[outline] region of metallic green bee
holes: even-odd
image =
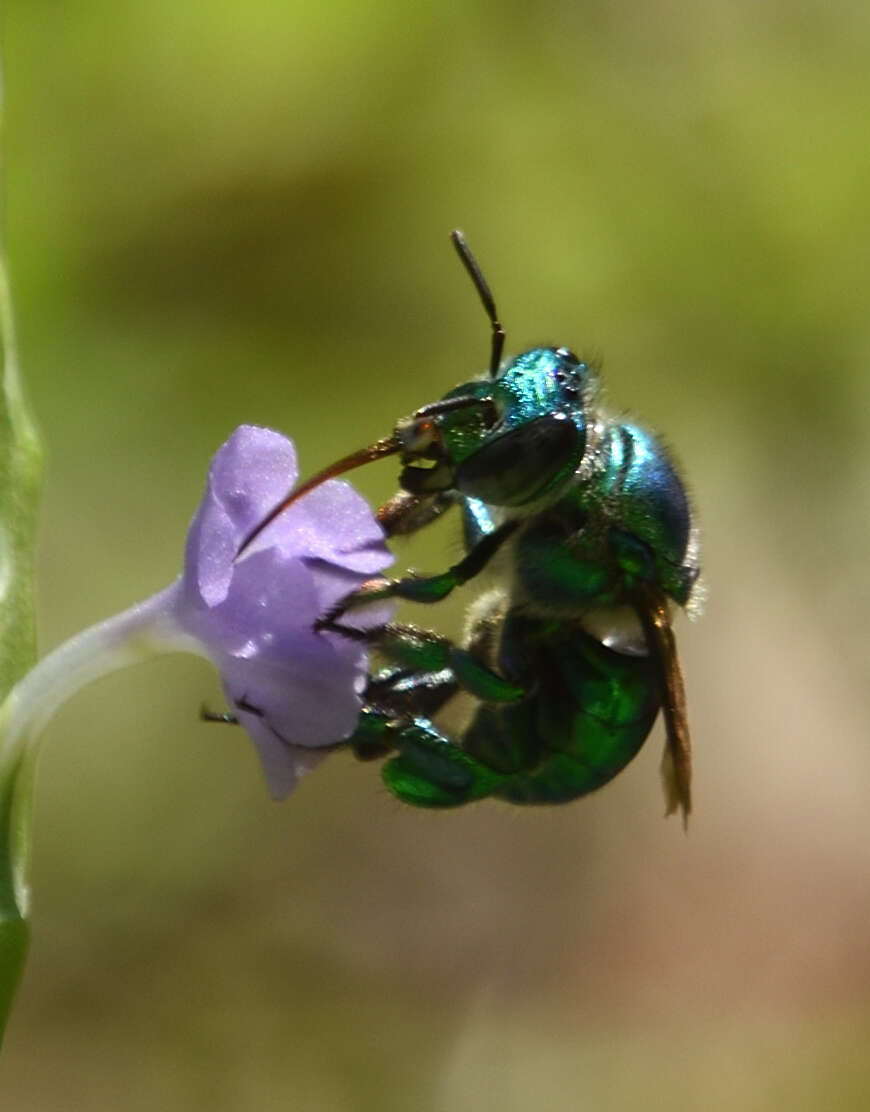
[[[668,812],[690,810],[691,755],[682,680],[670,618],[671,605],[687,606],[700,573],[697,537],[684,484],[660,439],[640,426],[608,415],[601,404],[596,370],[565,348],[535,348],[501,364],[504,335],[488,285],[459,231],[451,238],[488,314],[492,329],[489,375],[466,382],[398,423],[392,435],[340,460],[298,488],[261,523],[249,540],[289,504],[328,477],[394,453],[402,457],[401,490],[378,513],[388,535],[414,533],[454,506],[462,513],[466,556],[439,576],[372,580],[321,620],[320,626],[367,639],[391,664],[371,678],[357,732],[347,742],[362,759],[392,754],[382,770],[387,787],[402,801],[423,807],[449,807],[491,796],[517,803],[561,803],[583,795],[611,780],[639,751],[662,708],[667,738],[663,769]],[[503,584],[473,604],[464,645],[414,626],[390,624],[371,634],[359,633],[341,619],[356,607],[392,597],[433,604],[480,573],[500,552]],[[472,696],[476,707],[460,737],[449,737],[432,722],[437,712],[460,691]]]

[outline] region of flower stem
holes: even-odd
[[[202,645],[179,628],[173,617],[173,610],[180,588],[180,580],[168,588],[127,610],[81,632],[44,657],[10,692],[0,710],[0,794],[12,790],[8,836],[15,909],[21,917],[26,917],[28,906],[27,873],[29,815],[31,804],[35,744],[48,721],[62,704],[80,689],[101,676],[162,653],[188,650],[203,656]]]

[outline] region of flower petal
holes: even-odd
[[[272,430],[251,426],[240,426],[216,454],[211,463],[205,492],[188,534],[185,556],[185,587],[206,605],[213,606],[224,600],[234,573],[236,553],[243,539],[295,482],[298,472],[295,449],[290,441]]]
[[[224,507],[242,539],[293,486],[299,476],[295,447],[291,441],[276,431],[256,426],[243,425],[239,427],[215,455],[209,474],[209,486]]]
[[[348,640],[338,647],[323,635],[316,635],[291,657],[271,658],[261,656],[253,659],[240,656],[226,657],[219,661],[225,686],[231,694],[234,709],[240,704],[257,708],[259,715],[285,743],[316,747],[335,744],[347,737],[355,729],[361,706],[357,689],[366,672],[366,653]]]
[[[297,474],[295,450],[289,441],[271,430],[242,425],[223,446],[212,461],[206,491],[189,533],[176,617],[183,629],[198,639],[220,670],[229,704],[254,741],[272,794],[283,798],[303,774],[356,729],[367,679],[368,657],[363,644],[334,631],[317,631],[316,620],[392,561],[381,528],[366,502],[346,483],[332,480],[314,489],[271,522],[241,559],[236,559],[240,543],[286,494]],[[349,613],[347,624],[365,630],[387,622],[393,612],[393,604],[376,604]]]
[[[393,557],[384,544],[384,533],[365,500],[349,483],[339,480],[330,480],[313,490],[289,508],[283,516],[287,534],[292,533],[292,550],[295,554],[318,558],[349,570],[369,576],[376,574],[393,562]],[[280,546],[291,551],[283,537]],[[269,528],[264,535],[271,540]]]
[[[306,565],[309,569],[312,586],[317,595],[318,616],[325,614],[360,586],[361,577],[353,572],[319,560],[305,560]],[[341,624],[351,626],[358,629],[370,629],[389,622],[396,611],[396,603],[392,601],[371,603],[348,611],[341,619]]]
[[[307,748],[288,744],[281,740],[261,718],[248,712],[236,711],[239,721],[255,744],[270,794],[276,800],[282,800],[292,792],[299,780],[327,757],[329,750]]]
[[[277,549],[258,550],[236,566],[230,585],[221,603],[199,613],[192,621],[205,639],[216,644],[223,652],[247,656],[293,654],[299,640],[314,637],[313,627],[322,610],[311,572],[300,559],[285,559]]]

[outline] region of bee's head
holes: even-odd
[[[440,401],[424,407],[398,423],[395,433],[404,466],[400,480],[402,487],[415,495],[454,490],[497,506],[521,506],[537,499],[573,474],[584,454],[586,429],[584,409],[594,377],[589,367],[566,349],[540,348],[527,351],[503,367],[495,378],[474,380],[454,388]]]

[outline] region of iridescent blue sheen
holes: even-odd
[[[452,504],[461,507],[467,556],[438,576],[391,581],[365,598],[394,597],[434,603],[480,572],[500,548],[508,553],[500,591],[484,596],[475,607],[464,647],[431,632],[403,626],[384,636],[379,646],[395,666],[373,680],[354,745],[361,756],[395,751],[383,770],[388,788],[403,801],[420,806],[445,808],[491,795],[517,803],[558,803],[590,792],[616,775],[643,745],[665,696],[669,701],[669,744],[680,753],[676,727],[672,690],[682,690],[670,632],[655,634],[655,621],[667,622],[667,599],[685,605],[698,573],[690,507],[681,478],[660,439],[639,425],[612,418],[598,405],[596,373],[565,349],[533,348],[505,364],[493,378],[467,381],[445,395],[471,404],[422,410],[419,457],[406,450],[402,483],[418,498],[441,498],[431,515],[413,501],[396,531],[413,531],[413,521],[427,522]],[[431,717],[461,690],[478,702],[460,739],[450,739]],[[600,614],[633,612],[643,628],[639,636],[614,636]],[[674,800],[688,811],[688,764]]]
[[[491,385],[492,395],[503,411],[502,422],[505,429],[525,424],[544,415],[559,412],[568,412],[582,428],[585,424],[582,397],[589,370],[586,364],[578,362],[574,357],[552,348],[536,348],[522,354],[506,365]]]
[[[479,499],[471,497],[465,497],[462,503],[463,526],[464,540],[466,551],[470,551],[484,536],[493,532],[496,527],[492,508]]]
[[[646,546],[665,590],[681,605],[685,604],[698,573],[695,557],[691,550],[692,528],[690,504],[680,476],[660,439],[635,423],[610,425],[602,447],[603,473],[599,482],[591,486],[585,494],[586,503],[602,498],[611,504],[611,516],[621,531]]]

